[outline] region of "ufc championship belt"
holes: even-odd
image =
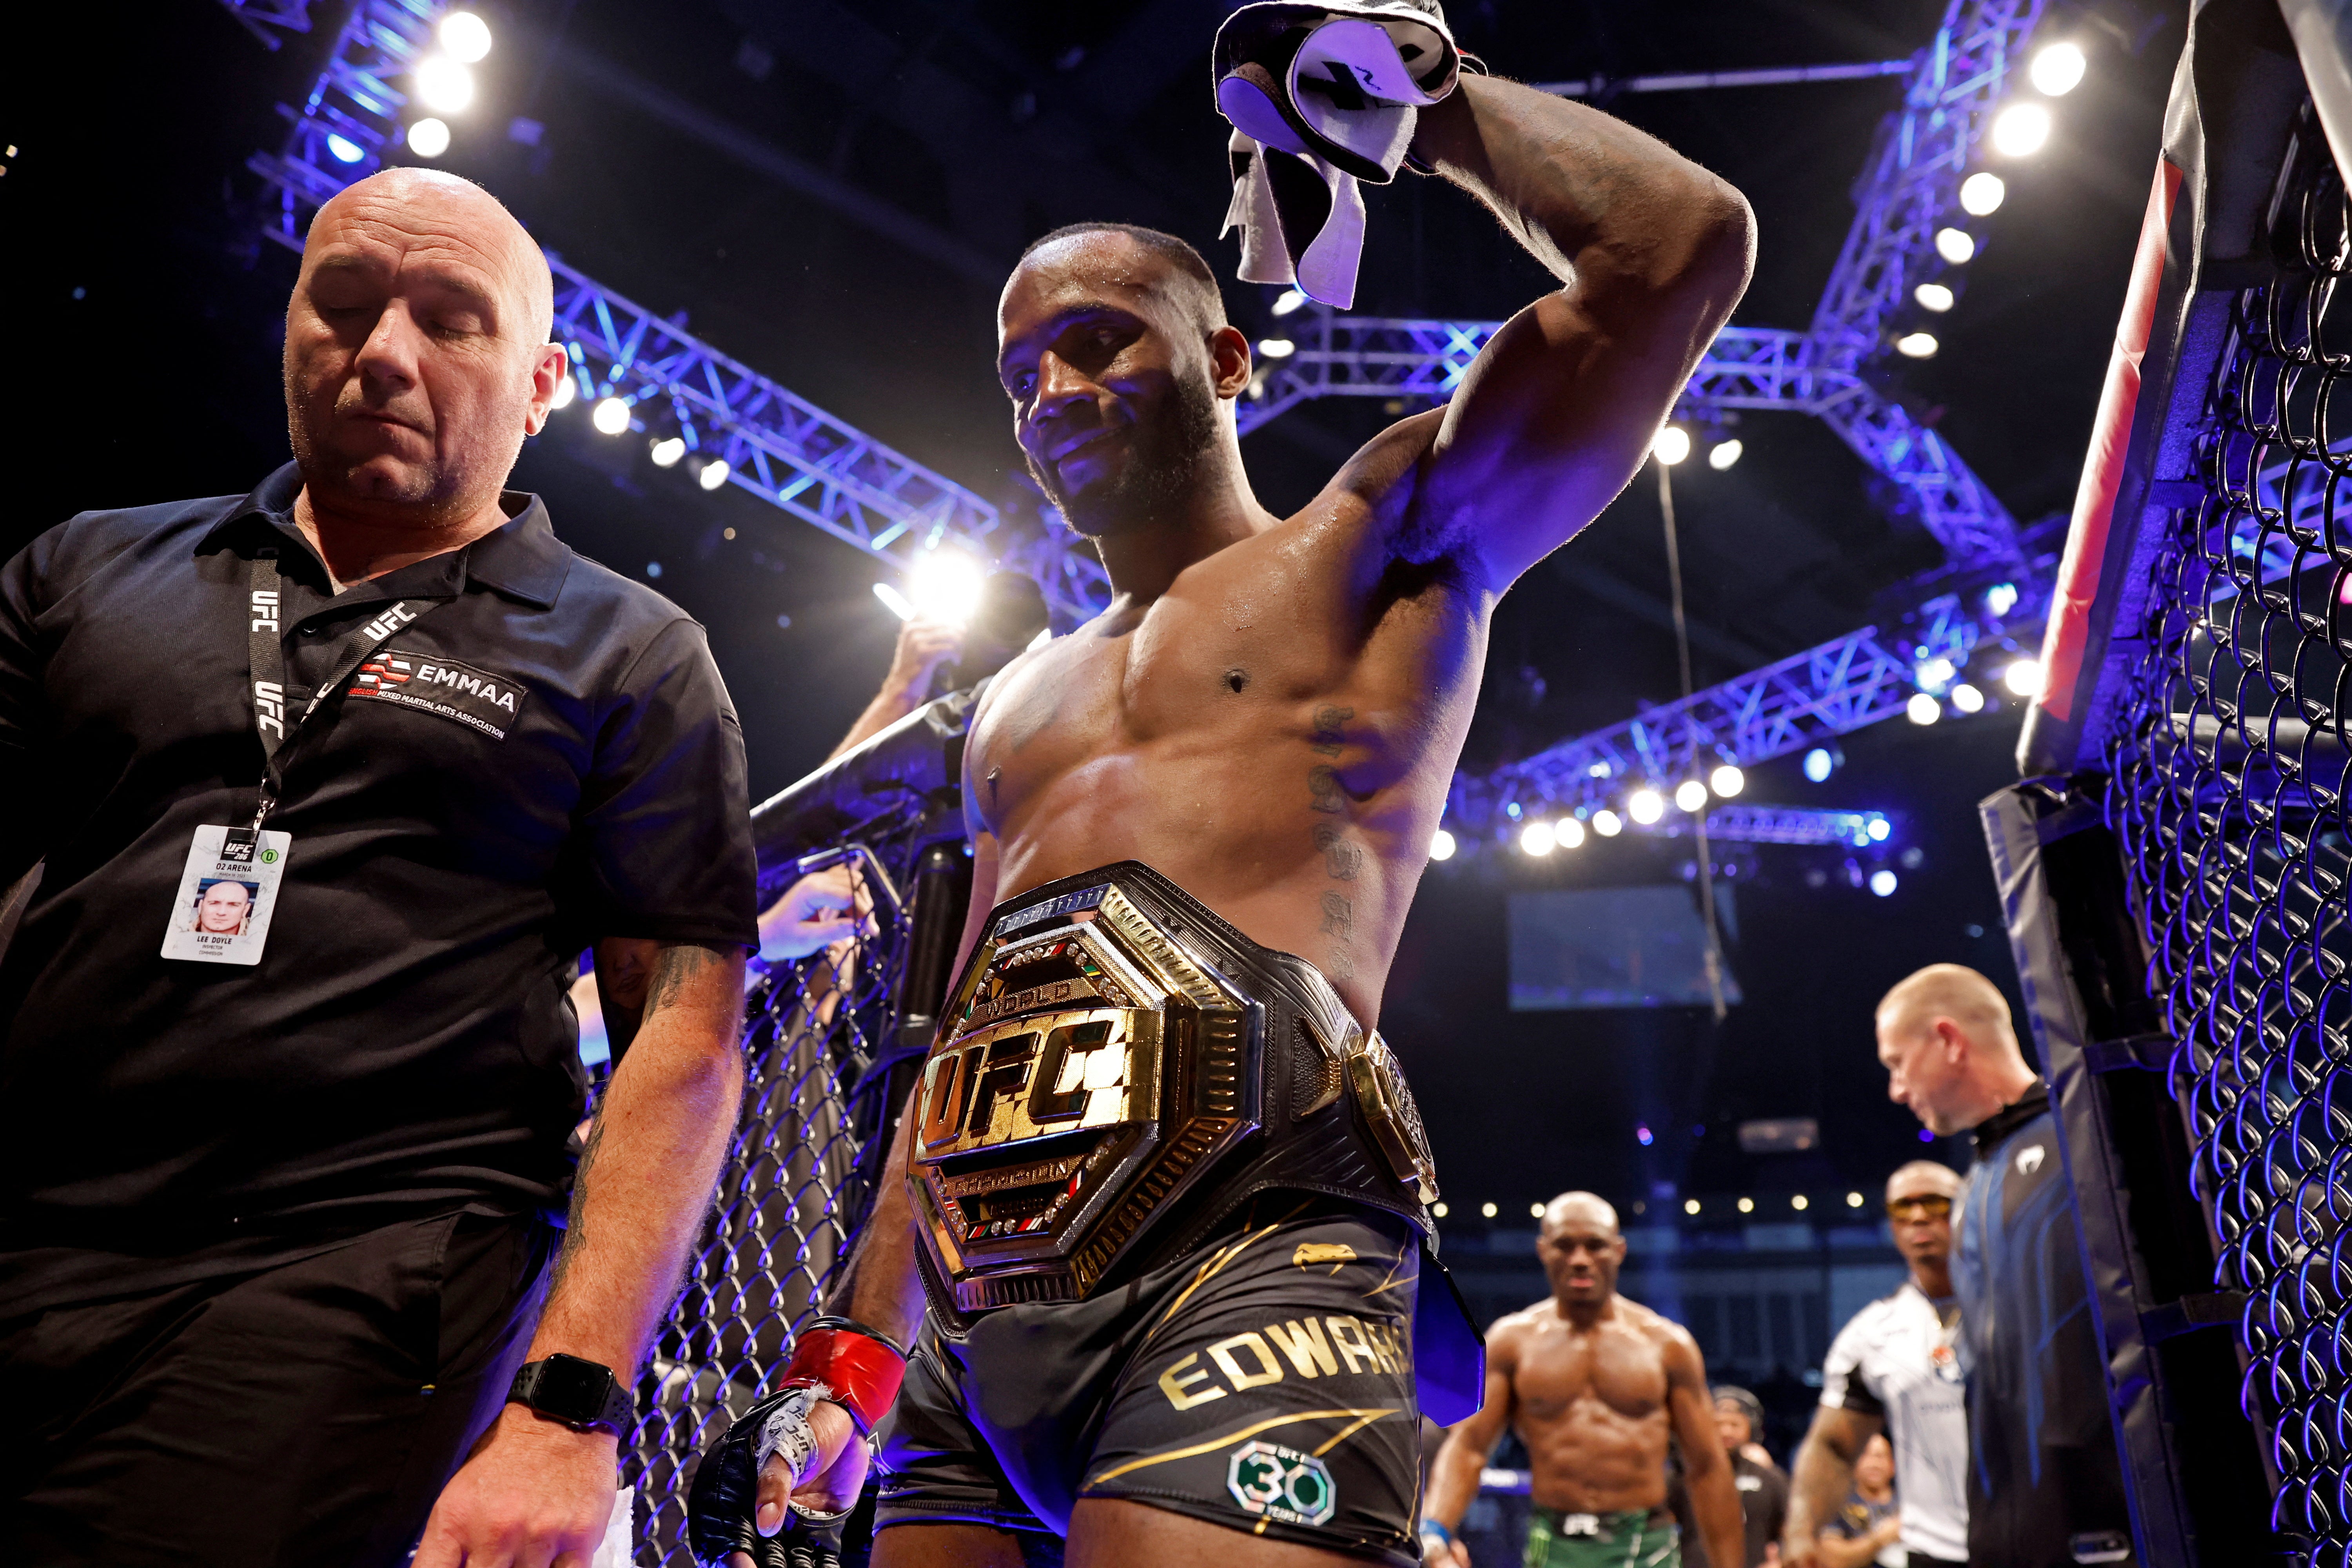
[[[1438,1194],[1421,1118],[1394,1057],[1376,1033],[1367,1036],[1318,971],[1297,957],[1258,946],[1149,867],[1129,860],[1048,884],[999,905],[953,993],[920,1079],[908,1181],[932,1279],[962,1314],[1015,1303],[1083,1300],[1123,1258],[1174,1256],[1258,1190],[1276,1187],[1337,1195],[1397,1213],[1433,1240],[1426,1207]]]

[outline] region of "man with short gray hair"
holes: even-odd
[[[394,168],[349,186],[315,215],[286,317],[285,385],[293,460],[246,495],[79,514],[0,568],[0,793],[20,803],[0,882],[40,877],[0,965],[0,1359],[13,1417],[0,1435],[0,1561],[53,1565],[333,1564],[338,1568],[582,1563],[605,1537],[637,1366],[671,1300],[735,1121],[744,949],[757,942],[741,734],[698,626],[658,595],[572,554],[537,499],[504,489],[524,438],[542,427],[568,367],[551,335],[551,275],[539,247],[491,195],[453,175]],[[564,1149],[586,1089],[565,987],[591,943],[617,1065],[575,1173]],[[244,911],[192,928],[186,910],[203,886],[244,888]]]
[[[1969,1451],[1968,1557],[1972,1563],[2025,1568],[2131,1562],[2132,1535],[2101,1350],[2095,1329],[2074,1205],[2047,1084],[2026,1064],[2005,995],[1984,974],[1945,963],[1916,971],[1887,993],[1875,1016],[1879,1061],[1889,1070],[1889,1095],[1939,1136],[1968,1132],[1976,1160],[1956,1201],[1950,1276],[1959,1314],[1958,1356],[1966,1387]]]

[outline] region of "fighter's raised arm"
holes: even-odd
[[[1497,593],[1593,519],[1630,480],[1698,359],[1746,289],[1754,254],[1754,218],[1738,190],[1651,137],[1595,109],[1504,80],[1465,75],[1454,94],[1421,114],[1413,152],[1440,174],[1478,198],[1562,285],[1514,315],[1477,355],[1445,408],[1419,416],[1438,426],[1402,523],[1417,554],[1456,553],[1483,563],[1487,588]]]

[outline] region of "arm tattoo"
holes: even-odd
[[[644,1010],[647,1017],[661,1008],[675,1005],[685,987],[691,979],[718,960],[710,949],[684,943],[663,947],[656,957],[651,984]]]
[[[551,1274],[550,1293],[562,1288],[572,1260],[585,1240],[584,1224],[587,1185],[600,1149],[604,1127],[601,1105],[588,1134],[574,1177],[565,1235]]]

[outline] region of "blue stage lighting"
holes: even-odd
[[[1890,897],[1897,889],[1898,879],[1896,875],[1892,869],[1881,868],[1871,874],[1868,882],[1869,890],[1874,895],[1882,898]]]
[[[1645,1147],[1654,1144],[1654,1136],[1651,1129],[1645,1125],[1637,1125],[1635,1135],[1638,1143]]]
[[[2011,583],[2000,583],[1986,591],[1985,605],[1989,613],[1997,618],[2005,616],[2019,602],[2021,595],[2017,586]]]
[[[1883,843],[1891,834],[1891,824],[1885,817],[1874,815],[1869,818],[1866,830],[1871,840]]]
[[[365,153],[362,147],[341,135],[331,133],[326,140],[327,148],[331,154],[340,162],[348,164],[357,163],[364,158]]]
[[[1936,1135],[1930,1129],[1923,1127],[1919,1131],[1918,1136],[1920,1142],[1933,1142]]]
[[[1802,760],[1802,772],[1809,781],[1818,784],[1826,782],[1835,769],[1835,759],[1829,749],[1817,747],[1807,752]]]

